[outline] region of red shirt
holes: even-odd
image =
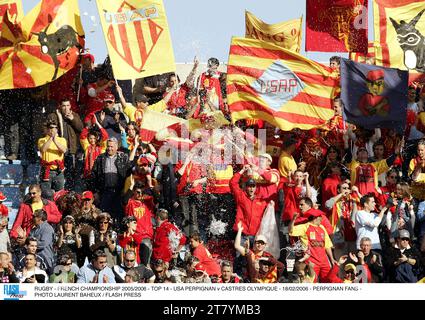
[[[185,99],[187,92],[191,89],[185,84],[184,84],[180,86],[180,87],[177,91],[172,94],[168,102],[167,103],[168,110],[170,110],[171,114],[175,114],[175,109],[179,107],[184,107],[186,104],[186,97]],[[164,92],[163,97],[167,96],[168,92]]]
[[[284,184],[284,193],[285,197],[284,202],[284,207],[282,217],[282,221],[288,221],[292,220],[292,218],[295,212],[299,212],[299,203],[302,189],[301,187],[293,186],[289,186],[286,184]]]
[[[355,168],[356,172],[356,180],[353,184],[358,187],[360,194],[365,195],[369,193],[373,193],[374,194],[376,193],[375,182],[375,175],[374,175],[376,170],[374,166],[371,164],[366,164],[360,164],[359,166]]]
[[[200,90],[213,91],[211,90],[215,89],[215,93],[218,99],[219,106],[221,111],[223,111],[223,100],[221,91],[221,87],[220,80],[221,72],[218,72],[214,75],[207,75],[205,72],[201,74],[200,78],[200,82],[199,86]],[[206,99],[205,97],[204,100]]]
[[[0,203],[0,215],[3,216],[8,217],[8,209],[4,204]]]
[[[109,88],[106,88],[106,89],[97,93],[95,97],[87,96],[87,100],[86,105],[87,107],[84,113],[87,116],[92,113],[94,113],[98,111],[101,111],[104,107],[104,98],[108,95],[112,93]],[[93,83],[88,85],[87,90],[93,89],[97,89],[97,87],[96,83]]]
[[[142,235],[142,239],[147,238],[153,239],[153,230],[152,219],[154,216],[153,209],[154,211],[154,206],[153,197],[148,195],[143,195],[143,201],[136,200],[131,198],[125,208],[125,216],[132,216],[136,217],[137,221],[137,231]]]
[[[230,182],[230,186],[235,200],[237,210],[236,215],[235,223],[233,228],[236,232],[238,230],[237,225],[240,220],[244,229],[243,232],[246,235],[256,235],[261,223],[262,218],[265,210],[268,204],[264,199],[257,196],[252,200],[247,196],[246,192],[241,189],[239,185],[240,173],[236,173],[232,178]]]
[[[324,205],[326,201],[335,196],[338,195],[337,187],[341,182],[341,178],[339,175],[335,174],[331,174],[323,181],[322,186],[322,205]]]
[[[140,264],[140,258],[139,251],[140,245],[143,239],[142,235],[139,232],[135,231],[137,232],[132,235],[128,235],[124,236],[124,234],[119,235],[118,238],[118,242],[119,246],[123,249],[123,252],[126,252],[128,250],[132,250],[134,251],[136,255],[137,263]]]
[[[187,166],[181,177],[176,189],[177,195],[188,195],[193,193],[198,194],[203,193],[202,184],[199,184],[195,187],[185,188],[189,183],[193,183],[193,181],[200,179],[206,175],[206,171],[204,167],[198,164],[190,162]],[[175,167],[175,173],[182,167],[183,164],[180,160]]]
[[[33,213],[31,203],[21,203],[19,210],[12,228],[9,235],[13,238],[17,238],[18,236],[17,230],[19,226],[25,231],[27,236],[28,236],[33,226]],[[59,211],[55,203],[46,199],[42,199],[43,203],[43,207],[42,209],[46,211],[47,215],[47,222],[56,224],[60,222],[62,215]]]
[[[170,239],[175,239],[176,242],[179,238],[179,245],[184,245],[186,242],[186,236],[172,223],[167,220],[162,222],[160,226],[156,228],[153,241],[153,250],[152,255],[153,259],[161,259],[166,262],[171,261],[173,252],[177,248],[172,248],[172,243],[171,245]]]
[[[195,257],[199,259],[200,263],[204,266],[206,270],[205,270],[208,275],[216,275],[220,276],[221,274],[221,270],[219,265],[212,257],[210,253],[205,247],[204,245],[200,243],[193,251],[192,255]]]

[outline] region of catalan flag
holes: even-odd
[[[302,22],[302,18],[287,21],[274,24],[268,24],[263,21],[250,12],[246,11],[245,13],[246,33],[246,37],[271,42],[282,47],[296,52],[300,51],[301,44]]]
[[[421,0],[374,0],[374,20],[375,40],[382,45],[376,53],[377,59],[382,60],[382,66],[395,68],[403,70],[409,70],[409,80],[412,81],[424,78],[425,68],[425,1]]]
[[[227,78],[228,102],[233,122],[242,119],[262,119],[286,131],[298,128],[306,130],[324,125],[334,114],[332,107],[332,98],[334,90],[338,87],[338,75],[329,68],[306,58],[296,53],[282,48],[270,43],[253,39],[241,38],[233,38],[230,47]]]
[[[174,55],[172,47],[166,14],[162,0],[97,0],[97,4],[102,25],[115,77],[122,80],[133,79],[171,72],[175,71]]]
[[[80,49],[84,48],[84,32],[81,24],[77,0],[43,0],[18,23],[14,22],[9,15],[4,15],[2,23],[2,30],[0,36],[0,89],[31,88],[46,84],[56,79],[73,68],[79,60]]]

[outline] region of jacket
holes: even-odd
[[[104,191],[105,187],[105,170],[107,153],[103,153],[97,157],[92,169],[92,177],[94,185],[95,191]],[[124,186],[124,183],[131,165],[128,159],[128,155],[121,152],[117,152],[117,157],[115,161],[115,164],[117,168],[118,178],[118,183],[116,189],[122,190]]]
[[[37,239],[37,251],[39,255],[43,258],[46,264],[49,275],[53,270],[54,265],[55,261],[55,255],[53,250],[53,246],[55,239],[55,233],[52,227],[48,222],[44,221],[44,222],[32,229],[29,236]]]
[[[74,117],[72,121],[63,117],[62,113],[57,109],[55,112],[48,115],[48,120],[54,120],[58,125],[58,131],[59,135],[67,140],[68,148],[68,152],[71,154],[76,154],[79,147],[79,136],[83,128],[83,124],[80,117],[77,113],[73,112],[72,113]]]
[[[247,196],[246,192],[241,189],[239,185],[239,181],[241,176],[240,173],[236,173],[230,181],[230,187],[235,199],[237,209],[235,223],[233,229],[237,232],[237,225],[239,221],[242,221],[243,231],[244,235],[256,235],[261,223],[264,212],[268,204],[265,200],[261,198],[256,195],[253,201]]]
[[[18,238],[18,228],[21,227],[25,231],[27,236],[28,236],[30,232],[33,225],[32,221],[33,215],[31,204],[29,201],[26,201],[21,204],[12,228],[9,235],[13,238]],[[43,208],[47,213],[47,221],[50,223],[56,224],[60,222],[62,215],[59,211],[55,203],[46,199],[42,199],[43,204]]]

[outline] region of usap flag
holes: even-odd
[[[381,128],[393,128],[400,132],[404,130],[406,118],[408,79],[408,72],[390,68],[386,68],[354,62],[347,59],[342,59],[341,68],[341,96],[344,106],[343,110],[344,119],[349,122],[363,127],[368,129]]]

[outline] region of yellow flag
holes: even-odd
[[[21,0],[0,0],[0,32],[1,30],[1,26],[4,14],[8,12],[10,20],[14,23],[18,22],[22,19],[24,14],[23,13],[22,4]]]
[[[55,80],[73,68],[79,60],[79,54],[84,45],[84,34],[79,15],[78,0],[42,0],[21,20],[16,23],[10,15],[3,16],[2,29],[0,36],[0,89],[29,88],[40,86]]]
[[[296,52],[300,51],[302,27],[302,18],[292,20],[275,24],[268,24],[258,18],[251,13],[247,11],[245,12],[246,32],[246,37],[271,42],[281,47]]]
[[[375,40],[381,45],[376,52],[376,59],[382,61],[382,66],[401,69],[410,71],[411,75],[425,72],[425,47],[424,43],[425,27],[425,1],[409,0],[396,1],[392,0],[374,0],[373,4],[374,6]]]
[[[175,71],[174,55],[171,42],[166,14],[162,0],[97,0],[98,9],[115,77],[118,79],[135,79],[163,73]]]

